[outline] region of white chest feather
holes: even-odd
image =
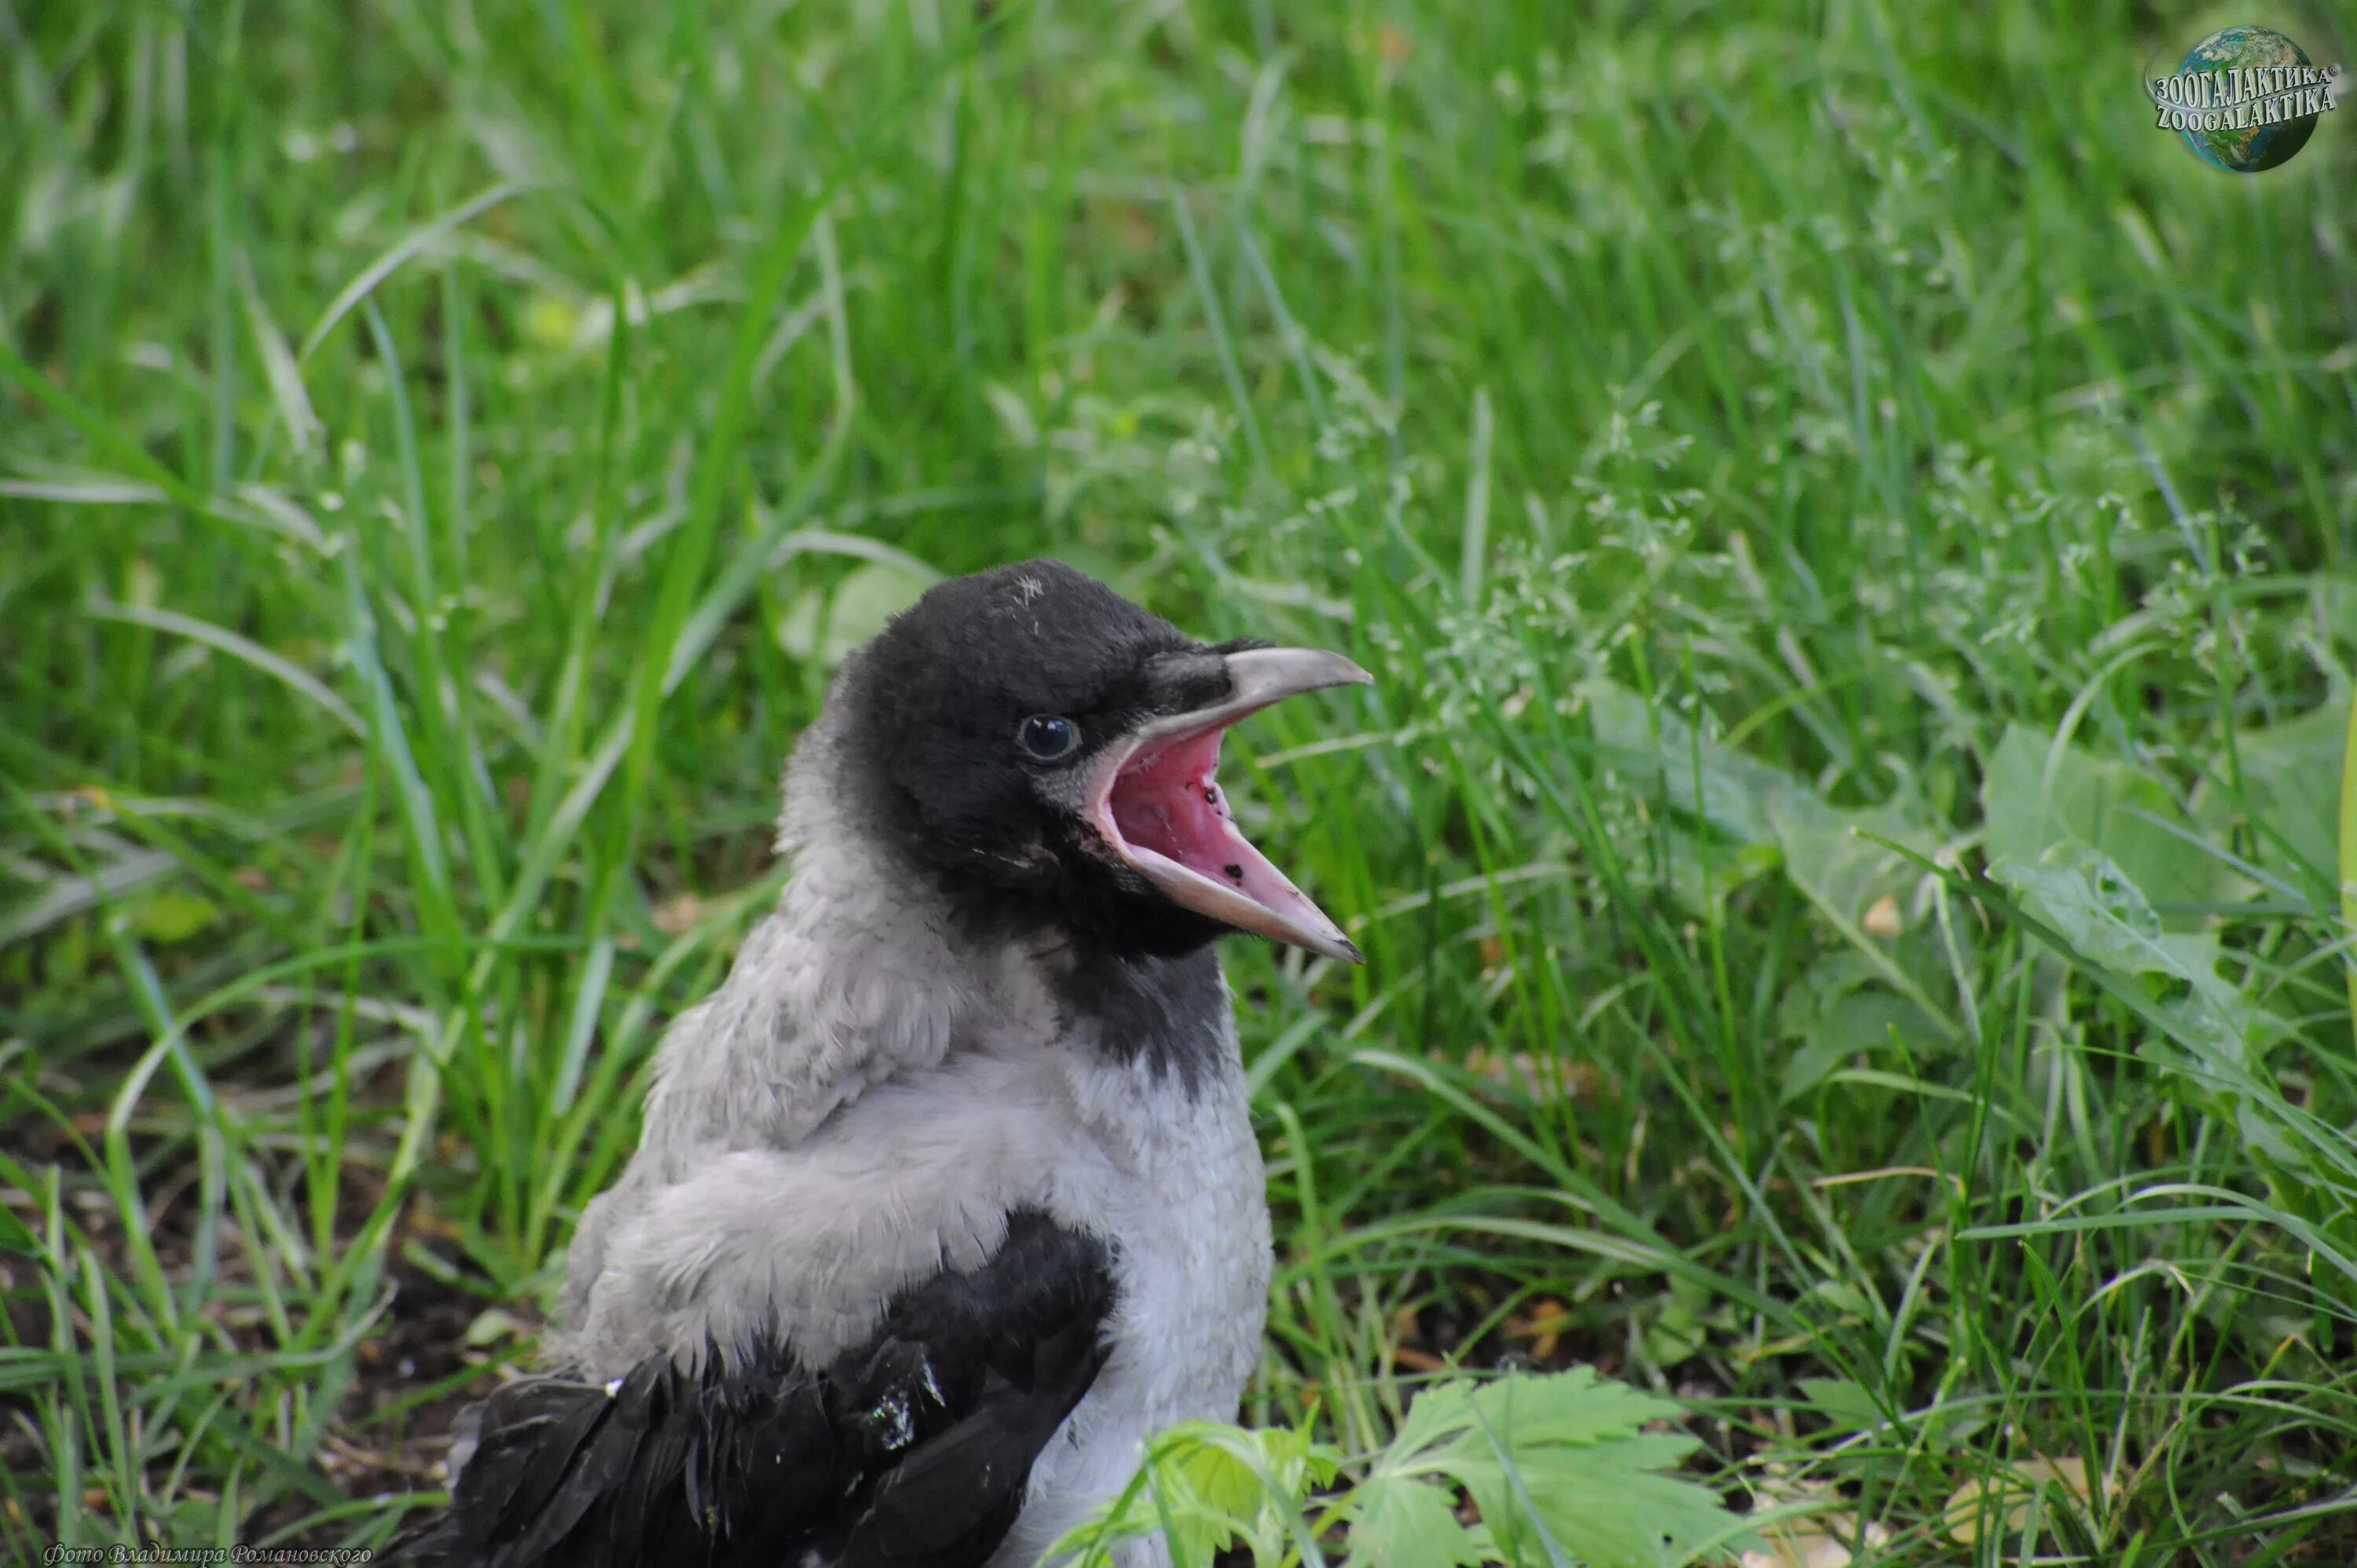
[[[1231,1419],[1260,1350],[1271,1264],[1271,1241],[1262,1164],[1250,1127],[1242,1079],[1230,1058],[1189,1096],[1174,1077],[1148,1086],[1133,1079],[1117,1097],[1132,1112],[1101,1122],[1107,1133],[1130,1139],[1124,1158],[1076,1162],[1063,1173],[1071,1185],[1054,1202],[1058,1219],[1106,1228],[1118,1240],[1119,1305],[1110,1329],[1112,1356],[1089,1393],[1033,1467],[1030,1503],[994,1561],[994,1568],[1028,1566],[1054,1540],[1129,1481],[1147,1437],[1182,1421]],[[1125,1078],[1148,1070],[1140,1068],[1101,1069]],[[1150,1549],[1131,1553],[1133,1562],[1158,1561]]]

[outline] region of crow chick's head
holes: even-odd
[[[1340,929],[1237,831],[1215,774],[1225,728],[1288,694],[1372,679],[1350,660],[1322,650],[1199,642],[1065,564],[1036,560],[938,584],[853,658],[834,695],[867,819],[919,873],[931,875],[968,911],[1049,926],[1114,954],[1182,953],[1231,929],[1259,933],[1324,955],[1359,962],[1361,954]]]

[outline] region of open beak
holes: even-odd
[[[1173,901],[1215,920],[1344,961],[1363,962],[1363,956],[1340,928],[1236,829],[1215,776],[1222,737],[1229,725],[1290,695],[1330,686],[1372,683],[1372,677],[1351,660],[1334,653],[1307,649],[1245,650],[1222,656],[1232,684],[1229,696],[1212,705],[1154,719],[1101,757],[1088,784],[1089,819],[1114,850]]]

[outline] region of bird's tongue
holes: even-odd
[[[1157,857],[1214,884],[1217,889],[1232,889],[1273,919],[1247,920],[1208,908],[1232,922],[1285,940],[1298,940],[1303,932],[1349,947],[1333,922],[1240,833],[1215,777],[1225,727],[1222,726],[1179,737],[1135,756],[1116,773],[1106,800],[1114,822],[1130,851],[1150,875],[1159,870],[1149,857]],[[1205,906],[1174,887],[1181,901],[1200,908]],[[1212,890],[1200,890],[1208,901],[1220,904]]]

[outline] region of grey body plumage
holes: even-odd
[[[813,1444],[807,1472],[853,1476],[844,1520],[759,1517],[809,1563],[1025,1563],[1127,1479],[1146,1437],[1178,1420],[1230,1417],[1258,1352],[1271,1257],[1268,1219],[1229,998],[1209,939],[1236,924],[1352,957],[1340,932],[1232,831],[1211,773],[1224,725],[1293,691],[1364,676],[1330,654],[1203,647],[1067,569],[1039,562],[945,585],[849,663],[789,766],[780,844],[791,874],[778,908],[748,935],[723,987],[674,1021],[661,1045],[640,1144],[621,1180],[586,1208],[575,1236],[540,1405],[496,1399],[427,1560],[522,1563],[565,1530],[633,1562],[615,1518],[657,1540],[647,1514],[570,1499],[599,1461],[712,1541],[766,1550],[729,1520],[754,1517],[730,1486],[759,1490],[727,1446]],[[852,1404],[910,1397],[934,1412],[885,1443]],[[938,1541],[891,1512],[944,1517],[939,1498],[985,1497],[1015,1488]],[[629,1420],[574,1390],[629,1389]],[[495,1452],[494,1477],[469,1489],[470,1474]]]

